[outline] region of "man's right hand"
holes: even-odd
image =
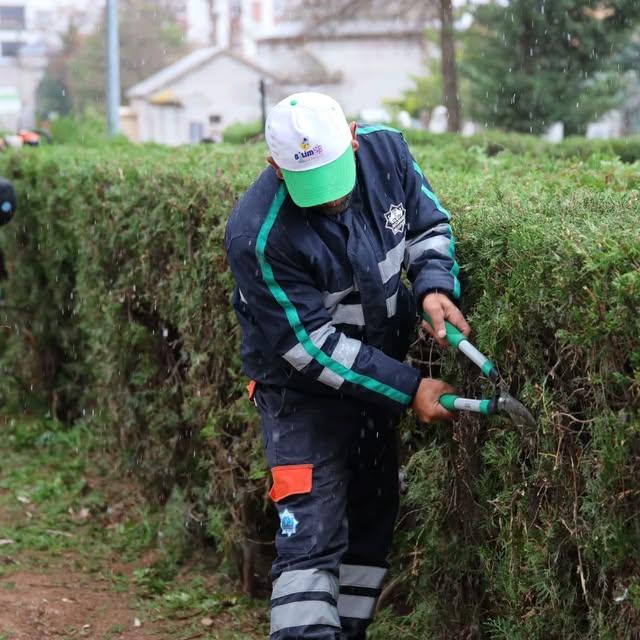
[[[456,390],[450,385],[440,380],[429,378],[423,378],[421,381],[411,406],[417,417],[419,422],[424,423],[429,423],[441,420],[450,421],[454,420],[454,414],[445,409],[439,402],[439,398],[444,394],[455,394]]]

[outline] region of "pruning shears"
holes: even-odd
[[[444,394],[439,399],[440,404],[449,411],[470,411],[489,416],[504,413],[516,424],[523,423],[534,427],[536,422],[533,416],[521,402],[504,390],[497,367],[469,341],[463,333],[449,322],[445,321],[446,338],[449,344],[461,352],[477,366],[493,385],[493,396],[489,399],[479,399],[465,398],[452,394]],[[423,319],[433,327],[433,322],[429,315],[423,312]]]

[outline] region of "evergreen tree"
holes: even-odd
[[[47,120],[53,112],[63,116],[71,112],[73,108],[73,101],[70,89],[69,62],[78,52],[81,42],[79,27],[75,19],[71,19],[65,33],[61,34],[61,46],[59,51],[50,58],[44,75],[37,89],[36,95],[37,107],[37,115],[40,120]]]
[[[602,3],[591,0],[510,0],[507,5],[491,4],[479,7],[467,38],[464,72],[472,83],[471,115],[483,123],[518,131],[540,133],[554,121],[564,122],[566,134],[583,132],[586,124],[617,104],[621,97],[619,77],[622,69],[620,53],[627,44],[630,32],[640,19],[640,2],[636,0],[610,0]]]

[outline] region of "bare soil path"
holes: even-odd
[[[168,520],[167,512],[173,511],[181,518],[178,498],[174,510],[151,511],[133,481],[121,478],[104,461],[99,462],[80,445],[81,433],[46,430],[52,425],[18,424],[0,420],[0,623],[0,640],[74,640],[80,638],[105,640],[255,640],[267,638],[267,603],[239,595],[236,583],[218,570],[212,553],[196,549],[180,526]]]

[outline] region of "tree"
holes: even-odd
[[[186,52],[184,32],[176,19],[173,0],[120,0],[120,35],[121,79],[123,95],[125,90],[173,62]],[[100,106],[104,103],[106,66],[105,61],[105,37],[106,19],[104,14],[95,31],[82,39],[71,55],[67,56],[63,62],[75,112],[82,112],[90,105]]]
[[[640,3],[636,0],[611,0],[597,4],[592,0],[510,0],[509,5],[488,4],[477,9],[474,23],[469,32],[463,71],[471,81],[473,99],[471,106],[472,115],[486,124],[524,132],[540,133],[553,122],[562,121],[568,134],[583,132],[588,123],[615,105],[620,96],[619,69],[617,54],[624,46],[631,30],[640,18]]]
[[[53,112],[59,115],[66,115],[73,110],[73,101],[70,88],[71,83],[69,75],[69,62],[78,51],[81,41],[78,23],[75,17],[71,17],[66,32],[61,35],[61,47],[57,54],[50,58],[47,68],[36,93],[38,119],[48,119]]]
[[[442,103],[448,108],[448,130],[454,132],[460,129],[460,113],[452,0],[427,0],[419,3],[414,0],[301,0],[290,10],[291,16],[304,18],[315,29],[322,25],[358,18],[387,19],[400,19],[407,23],[424,28],[427,20],[438,19],[440,28],[441,68],[442,80]]]
[[[456,62],[453,15],[452,0],[439,0],[441,48],[443,91],[443,103],[448,111],[448,131],[457,132],[460,128],[460,108],[458,92],[458,82]]]

